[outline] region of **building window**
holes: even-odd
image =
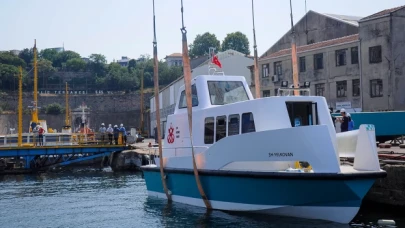
[[[324,69],[323,68],[323,53],[318,53],[320,54],[315,54],[314,57],[314,70]]]
[[[318,83],[320,84],[315,84],[315,95],[318,96],[324,96],[325,88],[325,83]]]
[[[351,50],[351,63],[353,64],[357,64],[359,63],[359,59],[357,58],[359,58],[358,53],[358,47],[352,47]]]
[[[346,49],[341,49],[343,50],[336,50],[335,53],[336,62],[336,66],[342,66],[346,65]]]
[[[251,132],[255,132],[255,125],[253,115],[250,111],[249,113],[243,113],[242,116],[242,134]]]
[[[192,94],[192,107],[194,107],[198,106],[198,99],[196,86],[195,84],[191,86]],[[179,104],[179,105],[178,109],[187,108],[187,103],[185,95],[185,91],[184,89],[181,93]]]
[[[347,81],[339,81],[337,82],[336,83],[336,88],[337,96],[338,98],[342,97],[346,97],[347,95]]]
[[[299,60],[300,72],[305,72],[306,70],[306,64],[305,57],[300,57]]]
[[[360,96],[360,79],[354,79],[352,82],[352,96],[355,97]]]
[[[270,97],[270,90],[263,90],[263,97]]]
[[[381,45],[377,46],[371,47],[369,49],[369,62],[370,64],[374,63],[378,63],[382,62],[382,54]]]
[[[214,117],[209,117],[205,119],[205,124],[204,139],[204,143],[207,144],[213,144],[214,142]]]
[[[274,75],[278,75],[278,76],[282,75],[282,62],[280,61],[276,62],[274,62]]]
[[[237,135],[239,134],[240,117],[239,114],[231,114],[233,115],[229,115],[228,124],[228,136]]]
[[[263,65],[262,66],[262,76],[263,78],[268,77],[269,77],[269,64],[265,64]]]
[[[219,140],[226,137],[226,116],[218,116],[216,119],[216,141],[220,141]]]
[[[383,95],[383,84],[382,79],[373,79],[375,80],[370,80],[370,96],[373,97],[382,97]]]

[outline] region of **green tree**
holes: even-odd
[[[22,59],[9,52],[1,52],[0,55],[0,63],[3,64],[11,65],[17,67],[21,66],[21,67],[25,68],[26,66],[26,62]]]
[[[52,62],[46,59],[40,59],[37,63],[38,74],[39,84],[39,88],[45,88],[49,78],[52,78],[53,73],[57,71],[56,70],[52,65]]]
[[[41,59],[45,59],[51,61],[53,63],[56,59],[58,55],[58,52],[54,49],[44,49],[40,51],[39,56]]]
[[[93,54],[89,56],[90,61],[89,64],[89,66],[90,70],[99,76],[105,76],[106,72],[106,67],[107,61],[105,56],[101,54]]]
[[[16,77],[19,73],[19,71],[17,67],[12,65],[4,64],[0,63],[0,87],[4,89],[11,90],[13,89],[12,86],[15,81],[17,77]]]
[[[84,71],[86,67],[86,63],[83,59],[79,58],[72,58],[74,59],[69,59],[66,63],[66,69],[69,71],[77,72],[82,71]]]
[[[34,55],[33,54],[33,48],[30,49],[26,48],[24,49],[19,53],[18,57],[24,60],[25,63],[31,63],[33,60]]]
[[[64,52],[60,52],[57,54],[53,63],[54,66],[59,68],[63,68],[64,65],[68,60],[76,58],[81,58],[80,54],[77,53],[73,51],[62,51]]]
[[[250,54],[249,43],[249,41],[246,35],[238,31],[238,32],[231,33],[227,34],[227,35],[222,43],[222,50],[227,50],[231,49],[245,54],[248,55]]]
[[[63,113],[64,111],[63,107],[58,103],[51,103],[53,104],[49,104],[46,108],[46,114],[58,115],[59,114]]]
[[[205,32],[207,33],[197,35],[193,42],[189,47],[189,54],[191,58],[194,58],[199,56],[203,56],[204,54],[208,54],[209,50],[210,47],[214,47],[218,51],[220,51],[220,42],[217,38],[215,34],[212,34],[208,32]]]

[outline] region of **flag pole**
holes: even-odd
[[[191,72],[190,61],[188,52],[187,37],[187,33],[186,28],[184,25],[184,15],[183,0],[181,0],[181,6],[182,26],[181,30],[182,34],[182,49],[183,65],[183,69],[185,89],[187,108],[189,128],[190,139],[192,154],[192,158],[194,174],[197,186],[200,194],[202,198],[207,209],[212,209],[212,206],[205,193],[200,180],[198,171],[196,163],[193,143],[192,128],[192,114],[191,79]]]
[[[259,98],[260,98],[260,86],[259,73],[258,66],[259,68],[258,61],[258,57],[256,39],[255,29],[254,14],[254,5],[253,0],[252,1],[252,17],[253,25],[253,29],[254,47],[253,45],[254,51],[254,75],[255,91],[255,95],[256,99]]]
[[[169,202],[172,201],[171,194],[169,190],[168,189],[166,182],[166,177],[164,173],[163,161],[162,150],[161,129],[160,124],[160,114],[159,93],[159,84],[158,67],[157,46],[156,34],[155,13],[155,7],[154,0],[153,1],[153,30],[154,34],[153,43],[153,52],[154,74],[154,94],[155,98],[156,116],[156,122],[157,120],[156,126],[158,141],[159,151],[159,155],[160,169],[161,179],[164,191]]]
[[[294,27],[293,23],[293,19],[292,6],[291,0],[290,0],[290,4],[291,28],[291,43],[292,47],[291,50],[292,54],[291,55],[292,59],[293,75],[293,81],[294,89],[298,89],[299,87],[298,69],[297,62],[297,55],[296,40]],[[299,95],[299,91],[298,90],[294,90],[294,95],[297,96]]]

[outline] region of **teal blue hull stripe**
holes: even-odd
[[[209,200],[235,203],[259,205],[283,205],[306,206],[319,206],[356,207],[360,206],[362,199],[374,183],[374,179],[330,180],[304,180],[296,179],[292,180],[280,179],[272,179],[226,176],[211,176],[201,175],[200,179],[205,192]],[[167,185],[173,195],[195,198],[200,199],[200,197],[193,174],[181,173],[167,173]],[[144,176],[148,191],[164,193],[159,172],[148,171],[144,171]]]

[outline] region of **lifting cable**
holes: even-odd
[[[181,29],[182,35],[183,69],[185,90],[187,106],[188,120],[189,126],[190,140],[192,152],[192,158],[194,174],[197,186],[200,194],[202,198],[207,209],[212,209],[211,204],[206,195],[201,184],[198,171],[196,164],[195,157],[193,142],[192,131],[192,108],[191,85],[191,75],[190,62],[188,52],[187,39],[187,35],[186,37],[187,32],[184,25],[183,12],[183,0],[181,0],[182,25]]]
[[[166,177],[164,173],[163,163],[161,135],[160,120],[160,114],[159,93],[159,86],[158,67],[157,46],[156,34],[155,17],[155,7],[154,0],[153,1],[153,28],[154,32],[153,49],[153,55],[154,71],[153,75],[154,79],[154,92],[155,100],[156,114],[157,126],[156,126],[158,141],[159,149],[159,153],[160,169],[161,179],[164,191],[169,202],[172,201],[171,194],[167,187],[166,181]]]

